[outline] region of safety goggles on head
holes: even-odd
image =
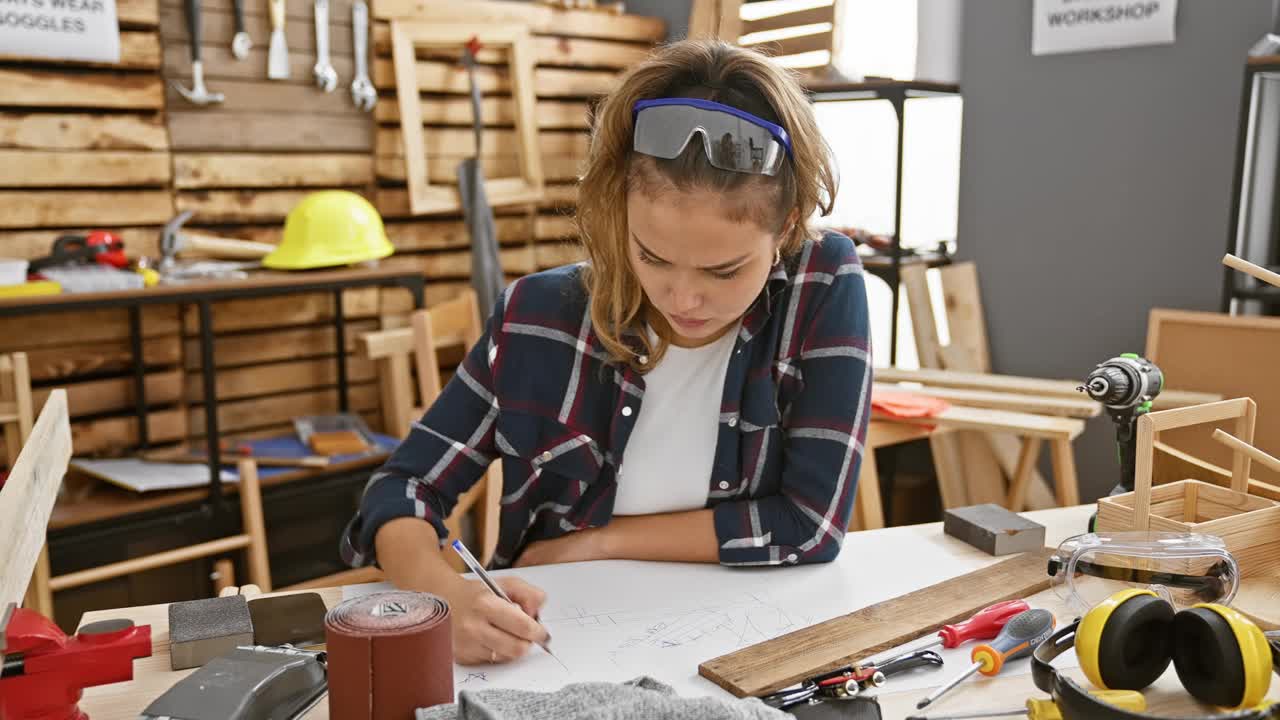
[[[695,134],[701,134],[705,153],[711,165],[723,170],[755,174],[774,175],[791,152],[791,142],[786,130],[775,124],[733,107],[712,101],[694,98],[661,98],[637,101],[633,108],[634,129],[633,148],[636,152],[664,159],[674,159],[682,153]]]
[[[1054,589],[1075,611],[1082,612],[1122,590],[1139,588],[1149,590],[1179,609],[1202,603],[1229,604],[1234,597],[1239,585],[1239,565],[1217,536],[1188,533],[1131,531],[1080,535],[1066,539],[1050,559],[1048,569]]]

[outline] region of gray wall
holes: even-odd
[[[1147,312],[1152,306],[1217,310],[1228,229],[1238,112],[1246,50],[1270,27],[1269,0],[1183,0],[1179,3],[1176,44],[1035,58],[1030,53],[1031,1],[965,0],[962,24],[961,77],[964,105],[958,227],[959,254],[978,263],[994,368],[997,372],[1063,378],[1082,377],[1097,363],[1120,352],[1144,350]],[[1118,475],[1109,420],[1095,419],[1075,447],[1084,500],[1109,491]]]
[[[628,13],[660,17],[667,23],[667,37],[668,41],[682,39],[687,35],[689,17],[692,5],[692,0],[627,0],[626,9]]]

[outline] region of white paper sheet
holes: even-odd
[[[69,465],[91,475],[136,492],[143,492],[209,486],[209,468],[206,464],[153,462],[134,458],[116,459],[73,459]],[[225,469],[221,471],[222,482],[238,482],[238,474]]]
[[[896,528],[876,538],[850,534],[838,559],[832,564],[750,569],[707,565],[606,561],[538,567],[508,571],[547,591],[548,599],[540,617],[553,637],[551,648],[563,664],[536,648],[519,661],[497,666],[454,667],[457,690],[490,687],[553,690],[573,681],[596,680],[620,682],[645,674],[671,685],[682,695],[722,695],[725,691],[697,674],[698,664],[724,654],[981,567],[999,560],[975,551],[940,550],[944,537],[923,536]],[[896,676],[884,691],[936,686],[967,665],[970,646],[944,652],[945,668]],[[388,588],[386,584],[372,584],[344,587],[344,599]],[[1014,661],[1004,673],[1029,673],[1029,661]],[[922,571],[924,563],[942,565]]]

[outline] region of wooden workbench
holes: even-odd
[[[166,605],[149,606],[87,613],[81,622],[85,623],[122,616],[152,626],[154,655],[134,662],[135,681],[87,689],[80,707],[95,720],[134,720],[144,707],[189,671],[170,672]],[[941,522],[922,525],[851,533],[846,537],[841,556],[831,568],[837,572],[856,572],[867,552],[893,556],[893,546],[907,537],[927,540],[930,557],[894,558],[893,562],[904,573],[912,573],[915,587],[925,587],[955,572],[948,572],[948,560],[963,561],[967,566],[988,564],[998,561],[942,533]],[[953,690],[937,713],[1020,705],[1029,697],[1044,697],[1033,685],[1028,674],[973,681]],[[1027,517],[1046,526],[1046,544],[1054,545],[1084,528],[1093,505],[1026,513]],[[1151,711],[1162,713],[1208,712],[1182,691],[1172,668],[1146,693]],[[900,720],[913,712],[921,690],[880,694],[884,718]],[[1032,602],[1058,611],[1059,616],[1069,617],[1052,589],[1036,596]],[[323,720],[329,718],[327,702],[323,701],[305,716],[310,720]],[[330,608],[341,600],[341,589],[331,588],[319,592]],[[1268,697],[1280,699],[1280,683],[1275,683]],[[1068,670],[1067,674],[1083,682],[1080,670]]]

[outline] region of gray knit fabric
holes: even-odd
[[[649,677],[641,677],[624,683],[590,682],[570,684],[555,692],[540,692],[506,689],[464,690],[459,693],[457,703],[416,710],[416,720],[574,720],[578,719],[631,720],[682,720],[689,717],[704,720],[793,720],[790,715],[769,707],[755,698],[735,700],[706,697],[686,698],[677,696],[672,688]]]

